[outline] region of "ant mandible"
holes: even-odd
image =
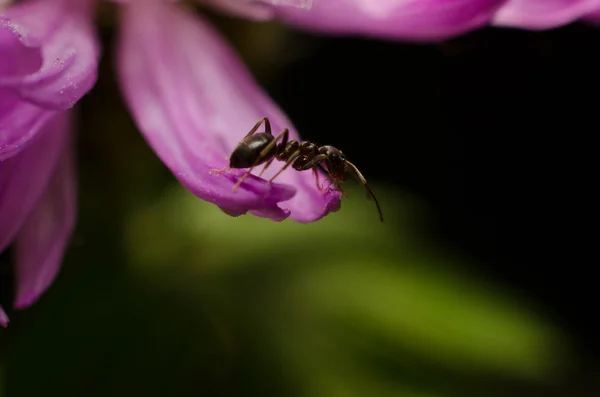
[[[250,168],[247,172],[241,177],[233,187],[234,192],[239,186],[250,174],[254,168],[267,162],[258,176],[260,177],[275,159],[286,163],[268,182],[269,184],[286,169],[290,166],[297,171],[304,171],[312,169],[319,189],[324,190],[319,184],[319,167],[326,170],[331,181],[343,195],[348,196],[341,188],[340,183],[346,180],[346,175],[350,174],[357,178],[365,187],[367,193],[374,201],[378,211],[380,219],[383,223],[383,215],[379,204],[374,194],[368,186],[366,180],[356,167],[346,159],[341,151],[331,146],[320,146],[308,141],[289,140],[289,129],[285,129],[276,136],[272,135],[270,123],[268,117],[262,117],[236,147],[230,156],[229,165],[219,170],[211,170],[215,173],[220,173],[232,168]],[[264,121],[265,127],[265,132],[255,133]]]

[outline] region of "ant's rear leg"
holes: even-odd
[[[260,153],[255,163],[236,183],[233,187],[232,190],[234,193],[240,185],[250,174],[255,167],[260,164],[264,161],[265,157],[269,155],[279,140],[283,138],[283,142],[284,146],[287,143],[289,135],[289,130],[286,128],[275,137]],[[265,166],[262,172],[268,167],[275,157],[274,155]]]
[[[273,180],[277,177],[286,169],[299,157],[301,152],[298,150],[291,155],[286,162],[286,163],[268,182],[269,184],[273,182]]]
[[[261,177],[262,175],[266,170],[272,163],[275,159],[275,157],[273,157],[267,162],[261,171],[258,175],[258,177]]]
[[[253,135],[259,128],[260,126],[264,121],[265,125],[265,133],[272,135],[271,131],[271,127],[269,119],[266,117],[262,117],[256,124],[246,135],[245,137],[247,137]]]
[[[269,143],[261,152],[260,157],[262,158],[268,154],[282,137],[281,147],[285,147],[288,141],[289,137],[289,130],[286,128],[276,136],[274,140]],[[272,163],[276,158],[276,153],[265,165],[257,177],[261,177],[266,170]]]
[[[265,124],[265,133],[272,135],[271,131],[271,127],[269,119],[266,117],[264,117],[259,120],[251,130],[247,133],[245,137],[247,137],[253,135],[259,128],[264,121]],[[220,169],[213,169],[209,172],[212,174],[218,174],[228,170],[232,168],[228,165]]]
[[[289,130],[286,128],[283,130],[260,152],[259,159],[262,159],[269,154],[278,143],[279,140],[282,139],[282,147],[285,147],[288,141],[289,137]]]

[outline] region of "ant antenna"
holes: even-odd
[[[364,186],[368,195],[373,199],[376,205],[379,215],[381,223],[383,220],[383,214],[380,206],[374,194],[368,186],[367,182],[363,175],[360,172],[355,165],[348,161],[345,161],[347,167],[348,167],[346,171],[350,172],[353,176],[357,178]]]

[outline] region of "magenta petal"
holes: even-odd
[[[63,150],[50,182],[43,196],[36,207],[19,232],[16,245],[16,275],[17,293],[15,303],[15,308],[24,308],[35,302],[54,280],[59,270],[65,250],[75,224],[76,204],[75,172],[72,149],[67,144]]]
[[[212,8],[223,13],[242,18],[258,21],[266,21],[272,19],[274,15],[273,10],[268,6],[258,1],[232,0],[201,0],[201,3],[208,5]]]
[[[598,9],[590,13],[583,18],[586,22],[588,22],[593,25],[599,25],[600,23],[600,6]]]
[[[64,145],[68,127],[68,114],[60,113],[41,128],[35,140],[23,151],[7,160],[0,162],[0,252],[4,250],[11,242],[43,194],[50,179]]]
[[[497,13],[494,17],[493,24],[500,26],[506,26],[533,29],[547,29],[552,28],[570,23],[600,9],[600,0],[509,0]]]
[[[270,117],[275,133],[286,127],[291,127],[291,138],[299,138],[289,121],[254,81],[237,56],[206,22],[172,4],[150,1],[140,1],[124,7],[119,43],[118,70],[123,91],[138,126],[153,149],[185,187],[200,198],[215,204],[231,215],[240,215],[250,211],[259,216],[280,220],[288,216],[302,222],[314,221],[339,207],[340,197],[339,192],[331,190],[325,195],[316,188],[312,173],[287,170],[281,176],[278,184],[268,185],[265,180],[251,174],[235,193],[231,187],[246,170],[237,170],[217,175],[211,174],[210,170],[224,167],[233,148],[262,116]]]
[[[7,327],[9,321],[8,317],[1,306],[0,307],[0,326],[5,327]]]
[[[313,0],[197,0],[201,3],[209,6],[221,12],[232,15],[236,17],[240,17],[257,21],[264,21],[272,19],[275,14],[272,5],[287,7],[294,7],[302,9],[308,9],[312,7]]]
[[[280,19],[298,27],[329,33],[344,34],[357,34],[394,39],[404,39],[416,41],[437,41],[461,34],[486,24],[504,0],[375,0],[323,0],[314,2],[312,7],[308,10],[286,7],[277,7],[276,11]]]
[[[20,99],[18,95],[14,91],[0,88],[0,161],[7,159],[19,153],[36,135],[52,116],[56,114],[56,111],[45,109]]]
[[[65,110],[73,106],[81,97],[91,89],[96,80],[100,46],[94,32],[92,13],[93,2],[89,0],[31,0],[21,2],[0,12],[0,92],[0,160],[10,157],[23,148],[35,135],[41,126],[57,111]]]

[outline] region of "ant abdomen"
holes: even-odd
[[[248,168],[253,166],[262,164],[272,158],[275,152],[274,148],[265,156],[261,156],[261,152],[266,148],[273,139],[272,134],[262,133],[258,133],[247,137],[242,140],[231,154],[229,167],[234,168]]]

